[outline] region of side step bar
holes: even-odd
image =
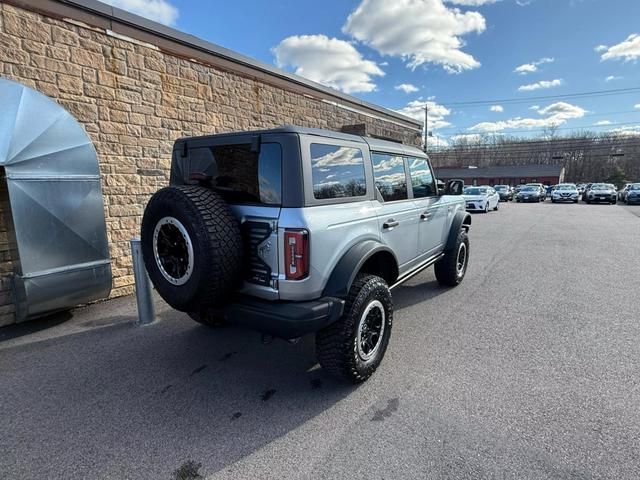
[[[445,255],[444,253],[440,253],[431,257],[421,264],[412,270],[399,277],[397,281],[392,285],[390,287],[391,290],[399,286],[411,278],[415,276],[427,268],[433,265]]]

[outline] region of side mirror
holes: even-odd
[[[436,180],[436,184],[437,190],[439,195],[444,195],[445,193],[445,184],[444,182],[440,180]]]
[[[445,195],[462,195],[464,189],[464,185],[465,185],[463,180],[449,180],[446,185],[444,192]]]

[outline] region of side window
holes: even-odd
[[[315,199],[327,199],[361,196],[366,195],[366,184],[363,153],[361,149],[322,144],[310,144],[311,156],[313,191]]]
[[[381,153],[372,153],[372,159],[373,163],[375,184],[385,201],[391,201],[404,200],[408,198],[407,183],[403,157],[398,155],[385,154]]]
[[[425,159],[411,157],[408,159],[413,190],[414,198],[421,198],[433,196],[437,194],[434,178],[429,165]]]

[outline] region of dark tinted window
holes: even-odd
[[[429,165],[425,159],[415,158],[408,158],[414,198],[422,198],[436,195],[437,191],[435,185],[434,178]]]
[[[375,183],[382,196],[385,201],[390,201],[403,200],[408,198],[406,177],[403,157],[394,155],[378,153],[373,153],[372,158],[373,162]]]
[[[189,178],[184,180],[191,183],[195,179],[215,190],[231,203],[248,203],[271,204],[276,205],[281,203],[281,173],[282,153],[280,144],[274,143],[265,143],[260,146],[260,154],[251,151],[251,146],[247,144],[233,145],[224,145],[191,149],[189,156]]]
[[[363,155],[361,149],[320,144],[311,144],[311,157],[313,190],[315,199],[325,199],[360,196],[364,196],[366,192],[366,185]]]

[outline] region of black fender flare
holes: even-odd
[[[395,261],[397,270],[397,258],[390,248],[375,240],[365,240],[350,247],[337,263],[332,272],[326,284],[323,292],[323,296],[342,298],[346,298],[356,276],[368,259],[378,252],[386,252],[392,255]]]
[[[445,245],[445,252],[451,251],[455,246],[458,235],[461,228],[465,228],[467,232],[472,222],[470,213],[460,210],[456,212],[454,217],[449,231],[448,238]]]

